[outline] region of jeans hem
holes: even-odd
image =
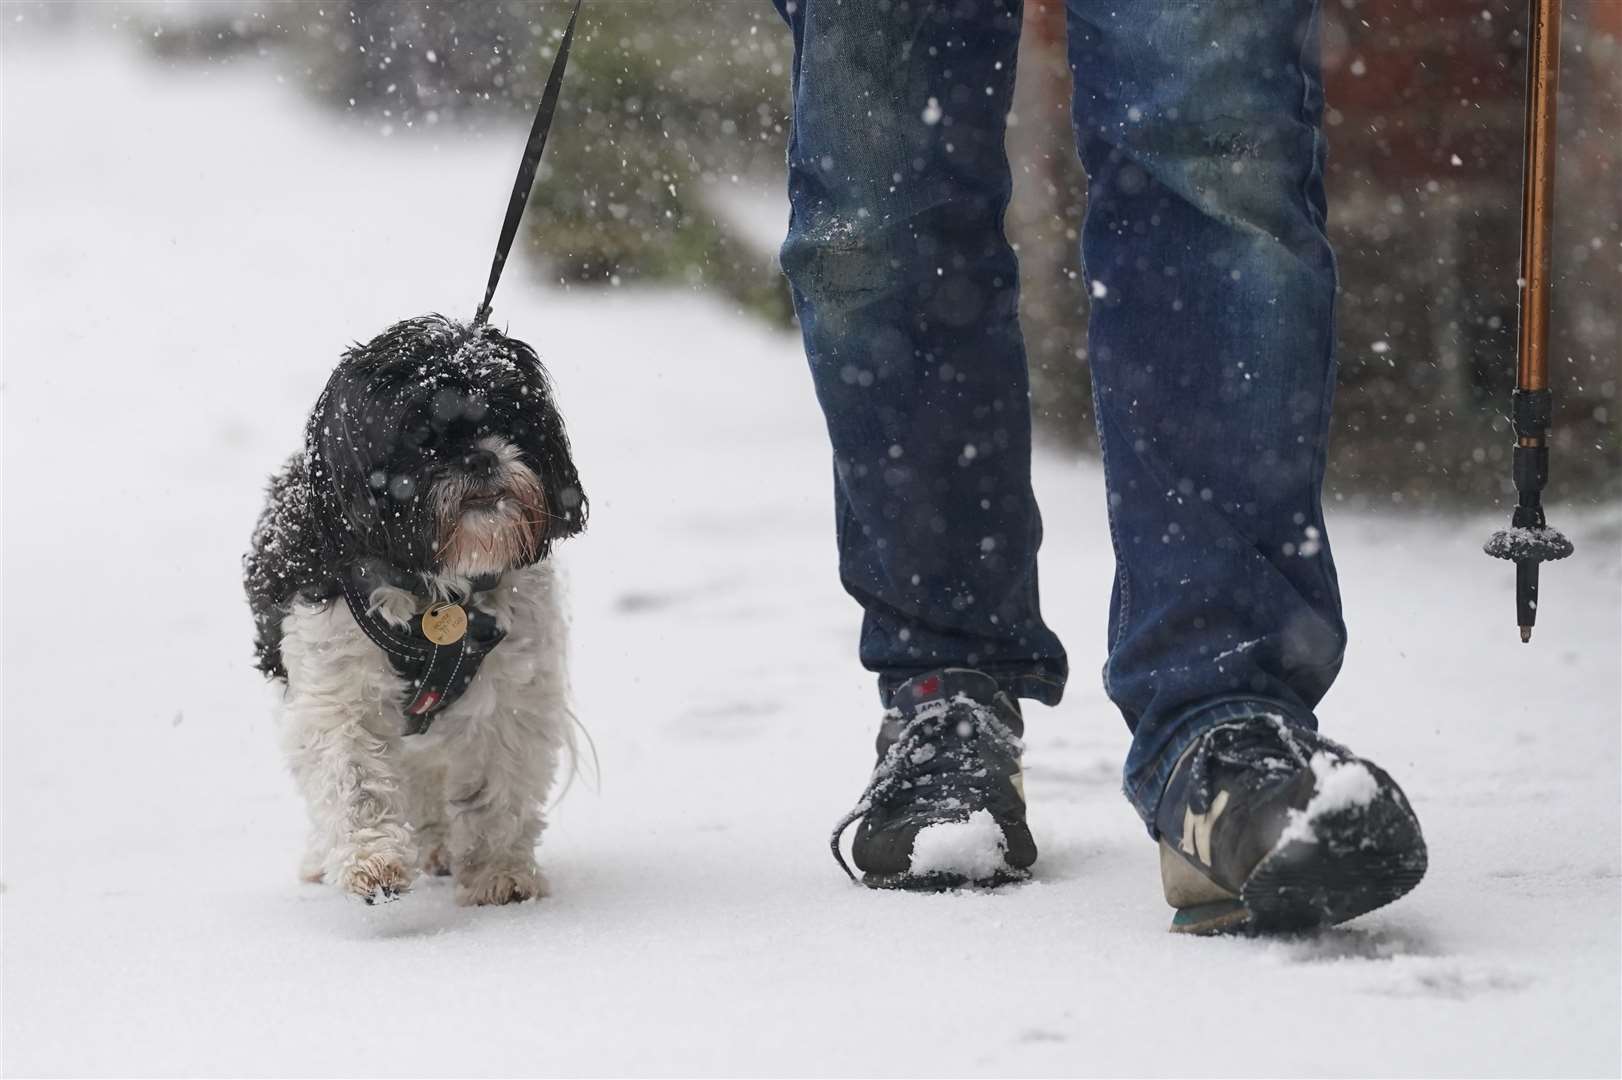
[[[1312,712],[1275,699],[1254,697],[1229,697],[1203,703],[1187,710],[1175,721],[1161,726],[1161,730],[1171,732],[1162,736],[1162,744],[1149,763],[1124,777],[1123,791],[1148,828],[1151,838],[1158,839],[1159,834],[1155,823],[1162,795],[1174,769],[1191,745],[1209,730],[1226,723],[1271,715],[1281,716],[1286,723],[1316,731],[1319,724]]]
[[[1061,702],[1066,682],[1066,673],[1043,670],[973,667],[997,681],[1001,689],[1015,699],[1034,700],[1044,705],[1053,706]],[[881,701],[887,708],[895,690],[908,680],[927,671],[942,669],[938,668],[884,671],[879,673],[879,690]],[[971,665],[942,665],[947,667]]]

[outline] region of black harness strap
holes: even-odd
[[[441,646],[429,639],[416,618],[403,633],[370,609],[368,584],[355,579],[366,574],[362,568],[344,576],[343,591],[349,610],[364,633],[385,652],[393,669],[409,684],[401,709],[411,725],[405,735],[424,734],[436,716],[461,697],[475,677],[484,659],[506,637],[493,616],[472,604],[470,596],[462,601],[469,623],[460,641]]]
[[[474,318],[474,325],[484,324],[490,313],[492,300],[519,224],[528,201],[537,169],[555,113],[576,21],[583,0],[576,0],[550,72],[529,136],[515,181],[495,253],[485,294]]]

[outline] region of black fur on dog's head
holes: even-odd
[[[434,578],[473,578],[538,562],[554,543],[583,529],[588,507],[544,370],[531,347],[487,326],[467,326],[434,314],[397,323],[370,341],[347,349],[306,424],[306,447],[272,477],[268,498],[244,561],[244,584],[255,620],[258,667],[268,675],[286,678],[280,650],[283,618],[296,597],[323,603],[338,597],[348,566],[377,565],[388,579],[414,589]]]
[[[306,425],[305,462],[314,508],[329,548],[328,557],[340,565],[371,558],[407,574],[472,576],[525,566],[545,558],[552,544],[583,529],[588,507],[546,374],[533,348],[486,325],[471,326],[431,315],[396,323],[370,341],[347,349]]]

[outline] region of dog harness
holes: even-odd
[[[497,575],[475,580],[469,595],[458,602],[431,603],[413,619],[406,631],[395,628],[369,605],[370,592],[379,584],[365,567],[356,566],[344,578],[342,592],[356,623],[384,652],[394,670],[409,684],[401,709],[410,725],[405,735],[425,734],[435,717],[461,697],[475,677],[484,659],[505,637],[494,616],[471,603],[474,596],[495,586]]]

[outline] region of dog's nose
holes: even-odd
[[[478,477],[488,477],[495,472],[499,464],[499,459],[494,452],[480,448],[465,454],[462,460],[463,469],[470,475]]]

